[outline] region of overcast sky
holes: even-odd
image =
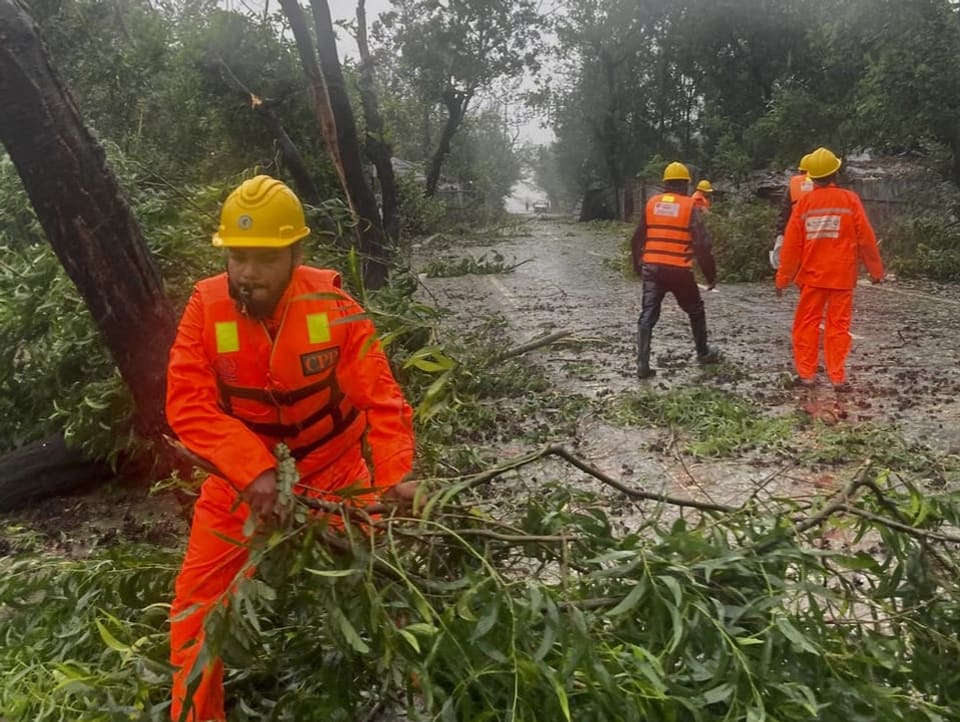
[[[329,0],[330,9],[337,33],[339,54],[342,59],[346,57],[356,58],[358,54],[356,44],[351,34],[335,26],[338,20],[354,21],[356,16],[357,0]],[[552,130],[540,128],[539,121],[533,120],[526,123],[521,127],[520,136],[522,140],[540,144],[549,143],[553,137]],[[375,19],[383,12],[391,8],[390,0],[367,0],[365,5],[368,27],[372,25]],[[533,87],[529,79],[524,82],[524,86]]]

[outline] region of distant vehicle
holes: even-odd
[[[549,211],[550,205],[548,201],[544,201],[535,201],[533,204],[533,209],[534,213],[545,213]]]

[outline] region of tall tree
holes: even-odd
[[[359,87],[365,122],[365,148],[368,156],[375,166],[381,191],[383,227],[387,237],[394,241],[398,239],[400,222],[396,181],[392,163],[392,148],[387,139],[384,122],[380,111],[375,78],[375,62],[369,48],[365,0],[358,0],[357,9],[357,43],[360,56],[360,70]]]
[[[616,189],[622,188],[653,153],[672,154],[691,133],[681,125],[689,120],[690,112],[684,113],[687,96],[672,34],[672,8],[621,0],[568,1],[554,23],[558,39],[557,78],[551,92],[543,99],[548,103],[558,134],[557,158],[577,192],[572,195],[582,194],[593,182],[602,181]]]
[[[445,4],[431,0],[392,0],[395,10],[383,16],[383,24],[412,82],[422,90],[420,94],[445,108],[446,119],[431,160],[426,180],[426,194],[431,197],[436,192],[444,162],[451,151],[451,141],[461,126],[479,91],[495,88],[499,82],[518,77],[526,68],[537,69],[535,46],[544,23],[535,0],[459,0]]]
[[[15,166],[51,246],[81,294],[136,404],[135,427],[143,437],[158,439],[165,429],[164,396],[167,353],[175,332],[176,318],[146,243],[100,147],[83,124],[73,100],[51,64],[34,20],[20,0],[0,0],[0,106],[0,140]],[[0,497],[21,499],[23,483],[48,490],[102,476],[102,470],[94,465],[71,475],[79,460],[72,457],[60,439],[52,437],[20,451],[0,466]],[[65,476],[48,479],[51,469]],[[27,467],[32,478],[22,477]]]
[[[165,428],[163,408],[167,350],[175,332],[176,318],[138,225],[106,161],[103,150],[87,130],[72,99],[49,60],[36,25],[20,0],[0,0],[0,106],[0,139],[14,163],[52,247],[84,299],[137,403],[139,431],[153,437]]]
[[[327,0],[311,0],[317,38],[316,45],[309,31],[304,14],[297,0],[280,0],[281,6],[290,24],[314,98],[316,112],[331,159],[336,167],[352,210],[357,217],[356,232],[358,239],[358,248],[364,260],[364,283],[370,289],[380,288],[386,281],[390,250],[384,234],[382,220],[375,196],[365,177],[356,127],[337,52],[336,40]]]
[[[950,0],[918,0],[909,4],[885,0],[860,1],[845,4],[834,25],[835,33],[856,37],[864,66],[853,95],[857,102],[847,104],[855,110],[855,123],[860,135],[876,147],[893,152],[925,150],[934,142],[947,150],[950,178],[960,185],[960,66],[956,60],[960,55],[960,7]]]
[[[270,131],[279,147],[287,169],[294,180],[295,186],[301,199],[310,205],[318,205],[320,201],[319,193],[300,152],[286,130],[274,107],[277,102],[269,98],[262,98],[247,87],[236,75],[227,63],[221,57],[210,62],[212,66],[218,69],[221,76],[227,85],[237,91],[255,113],[259,116]]]

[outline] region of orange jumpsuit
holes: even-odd
[[[182,715],[191,670],[198,659],[206,611],[219,602],[249,557],[246,547],[227,540],[246,541],[242,530],[250,508],[237,502],[239,492],[262,473],[277,466],[273,448],[282,440],[291,450],[301,478],[297,493],[338,501],[337,490],[352,485],[371,486],[368,468],[360,450],[365,436],[373,463],[373,484],[378,492],[394,486],[411,470],[414,447],[412,413],[375,338],[374,324],[361,316],[363,309],[341,289],[336,272],[301,266],[296,269],[272,317],[261,322],[242,314],[229,294],[226,273],[199,282],[184,312],[170,356],[167,391],[167,421],[185,446],[219,472],[205,479],[195,509],[186,555],[176,582],[171,614],[171,661],[174,668],[172,720]],[[187,721],[225,720],[222,663],[215,658],[204,668]]]
[[[699,190],[694,192],[694,193],[691,197],[697,207],[703,212],[708,212],[712,202],[709,196]]]
[[[795,281],[802,289],[793,324],[794,361],[800,379],[813,379],[816,375],[819,351],[820,325],[826,308],[824,355],[828,377],[835,386],[846,380],[845,362],[850,349],[850,328],[853,294],[860,262],[864,263],[872,279],[878,281],[884,277],[884,268],[878,250],[875,236],[858,195],[832,184],[816,187],[797,201],[787,225],[780,266],[776,276],[776,288],[783,289]]]

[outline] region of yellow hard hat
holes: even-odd
[[[798,164],[798,169],[805,172],[809,170],[808,166],[810,158],[812,154],[809,153],[804,155],[801,159]]]
[[[711,183],[705,179],[698,182],[696,188],[699,191],[706,193],[712,193],[713,189]]]
[[[303,207],[294,192],[282,182],[267,175],[258,175],[244,182],[229,194],[222,207],[220,224],[212,239],[212,245],[218,247],[262,247],[281,248],[286,247],[307,236],[310,232],[305,223]]]
[[[837,172],[842,164],[841,160],[831,151],[824,147],[820,147],[807,156],[807,173],[810,178],[815,179],[825,178]]]
[[[662,181],[684,180],[689,182],[692,179],[688,169],[684,164],[675,161],[667,165],[663,173]]]

